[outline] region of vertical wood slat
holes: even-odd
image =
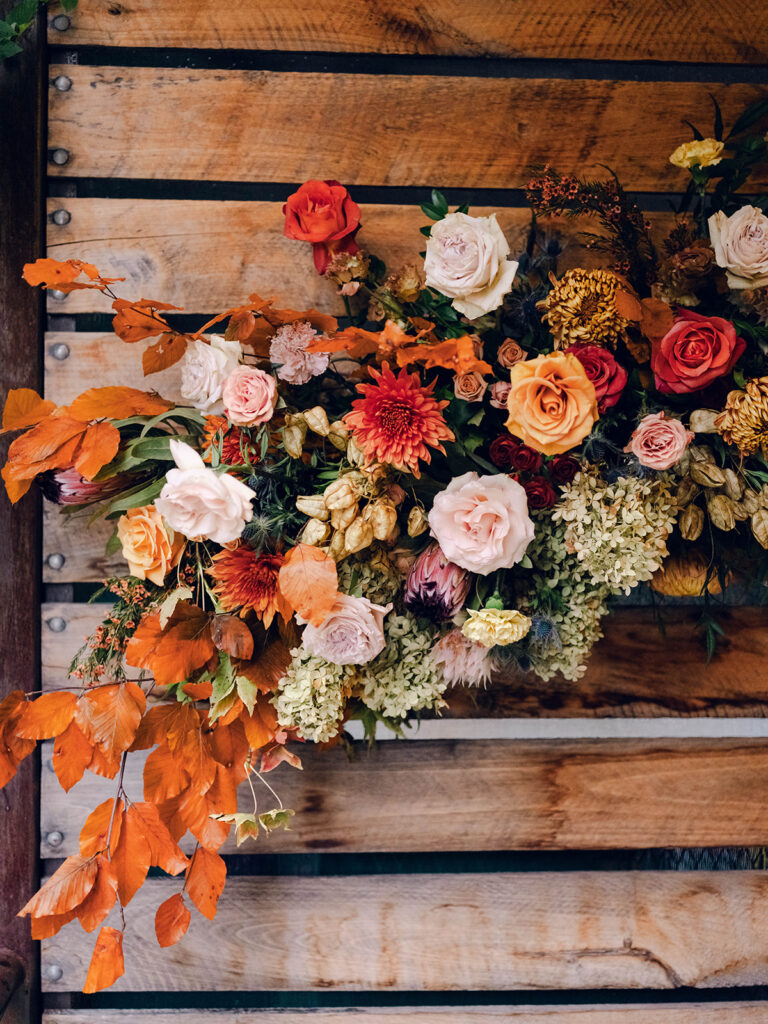
[[[44,30],[41,21],[29,31],[21,53],[0,64],[0,195],[3,201],[0,222],[0,392],[4,395],[10,387],[42,387],[42,296],[21,280],[22,263],[44,253],[43,189],[44,87]],[[39,812],[39,759],[33,756],[26,760],[0,799],[0,996],[13,1000],[3,1018],[4,1024],[28,1019],[38,1003],[39,952],[30,937],[28,923],[14,916],[37,887],[39,840],[34,826]],[[13,508],[3,493],[0,499],[0,590],[4,607],[0,622],[0,650],[3,654],[0,699],[14,689],[34,690],[39,689],[40,501],[35,489]],[[0,462],[5,462],[9,438],[0,440]],[[0,0],[0,17],[13,7],[13,0]],[[21,983],[14,996],[12,982]]]

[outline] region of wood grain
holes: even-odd
[[[310,247],[284,237],[282,203],[274,202],[49,198],[48,210],[66,209],[72,220],[63,226],[48,222],[49,255],[55,258],[85,258],[109,276],[123,276],[126,281],[115,286],[117,295],[131,299],[146,296],[171,302],[191,313],[210,314],[233,306],[255,291],[298,309],[313,307],[338,315],[344,310],[334,285],[315,274]],[[410,262],[419,263],[425,240],[418,229],[428,221],[417,206],[363,204],[360,242],[395,270]],[[562,267],[604,265],[604,257],[584,245],[584,232],[601,233],[593,221],[541,220],[542,235],[559,237],[563,246]],[[483,217],[495,211],[515,256],[524,251],[532,219],[529,208],[472,207],[472,213]],[[61,299],[47,298],[50,313],[111,312],[111,301],[96,291],[81,290]],[[675,222],[672,214],[650,214],[656,238],[661,242]],[[115,369],[126,359],[112,359]]]
[[[458,0],[431,0],[430,5],[416,5],[399,0],[289,0],[252,0],[225,7],[212,0],[199,0],[192,9],[186,0],[135,0],[129,5],[106,0],[80,0],[66,38],[67,45],[227,48],[265,50],[358,52],[570,59],[692,61],[759,63],[768,57],[768,21],[762,0],[700,0],[694,5],[653,0],[640,6],[630,0],[593,0],[587,7],[578,0],[553,0],[545,9],[514,0],[468,3]],[[61,33],[51,30],[50,43],[62,43]]]
[[[530,676],[504,679],[484,690],[463,688],[449,694],[454,717],[648,717],[686,715],[720,717],[765,716],[768,699],[768,681],[763,670],[768,653],[768,608],[732,608],[722,618],[729,638],[709,665],[694,626],[699,614],[696,609],[664,608],[666,634],[659,633],[650,608],[618,608],[605,622],[606,638],[595,646],[586,676],[577,683],[555,680],[545,683]],[[79,647],[105,616],[109,605],[48,604],[43,607],[42,652],[43,687],[56,688],[67,686],[66,669]],[[56,633],[47,625],[52,618],[64,619],[64,631]],[[638,672],[638,665],[650,666]]]
[[[195,914],[188,934],[177,946],[161,951],[147,938],[146,923],[162,900],[180,888],[177,880],[149,880],[129,907],[125,944],[127,969],[112,991],[171,990],[251,991],[256,990],[470,990],[718,987],[767,983],[768,915],[768,875],[746,872],[642,872],[398,875],[310,878],[281,876],[230,878],[213,923]],[[79,989],[91,955],[94,939],[75,927],[43,943],[43,968],[54,963],[63,969],[59,981],[45,981],[46,992]]]
[[[764,92],[760,86],[743,84],[645,82],[574,79],[517,79],[108,67],[64,65],[50,67],[51,78],[64,71],[73,83],[68,91],[51,90],[48,146],[65,148],[71,156],[66,165],[50,165],[51,175],[108,177],[300,182],[309,178],[337,178],[348,184],[518,188],[526,182],[532,167],[548,162],[561,170],[587,175],[605,173],[600,164],[610,164],[629,189],[657,191],[681,190],[689,179],[668,163],[669,153],[690,134],[681,119],[711,123],[711,92],[721,103],[726,125]],[[765,169],[750,185],[758,189],[768,182]]]
[[[435,1024],[455,1024],[458,1020],[470,1024],[600,1024],[743,1024],[766,1024],[766,1004],[758,1002],[727,1002],[722,1003],[586,1005],[576,1007],[560,1006],[505,1006],[416,1008],[320,1010],[187,1010],[52,1010],[43,1014],[42,1024],[132,1024],[146,1020],[154,1024]]]

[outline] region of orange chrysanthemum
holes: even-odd
[[[260,453],[240,428],[232,426],[225,416],[206,416],[204,435],[205,443],[203,453],[203,458],[206,463],[211,463],[214,447],[218,447],[217,434],[221,431],[222,436],[220,457],[222,464],[238,466],[243,464],[244,460],[243,453],[246,453],[251,463],[258,461]]]
[[[449,401],[437,401],[433,396],[434,383],[425,386],[421,384],[417,373],[409,374],[403,369],[396,378],[385,361],[381,373],[371,368],[370,373],[375,383],[358,384],[357,389],[364,397],[351,402],[353,411],[344,416],[344,421],[352,430],[354,439],[370,462],[387,463],[401,469],[407,469],[418,477],[420,459],[427,463],[431,461],[430,447],[444,453],[442,441],[451,441],[455,438],[440,412]]]
[[[243,619],[252,610],[263,622],[268,629],[277,611],[287,621],[291,615],[291,610],[280,592],[278,585],[278,574],[284,560],[280,555],[258,554],[246,544],[232,550],[224,550],[215,556],[209,572],[217,584],[213,589],[226,612],[238,612]]]

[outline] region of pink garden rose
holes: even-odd
[[[259,369],[247,366],[240,366],[225,379],[222,389],[225,415],[236,426],[249,426],[267,422],[272,416],[277,400],[277,387],[273,377]]]
[[[500,568],[509,568],[521,560],[534,535],[534,526],[528,514],[527,496],[521,485],[504,475],[485,475],[469,472],[452,480],[446,488],[436,496],[428,518],[432,533],[446,557],[460,567],[484,576]]]
[[[732,323],[720,317],[706,317],[689,309],[679,314],[674,325],[658,344],[654,344],[651,357],[651,368],[654,374],[657,389],[663,393],[686,394],[703,389],[725,374],[729,374],[746,347],[745,341],[737,335]]]
[[[624,452],[632,452],[643,466],[657,470],[667,470],[678,462],[688,446],[694,438],[694,433],[686,429],[680,420],[666,417],[664,411],[646,416],[639,422]]]
[[[627,381],[627,374],[609,350],[601,346],[589,344],[576,344],[569,347],[566,352],[575,355],[584,368],[587,376],[594,386],[598,405],[598,410],[601,415],[608,409],[616,405],[620,398]]]
[[[385,638],[383,628],[384,617],[391,609],[393,605],[382,606],[374,604],[365,598],[339,594],[329,615],[318,627],[307,623],[302,637],[303,647],[309,653],[323,658],[327,661],[339,665],[355,664],[362,665],[376,657],[385,648]]]
[[[495,408],[506,411],[507,407],[508,397],[511,390],[511,383],[504,381],[495,381],[491,387],[491,393],[490,404]]]

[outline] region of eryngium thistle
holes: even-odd
[[[462,608],[466,600],[471,583],[471,577],[466,571],[448,560],[437,544],[431,544],[417,559],[410,571],[406,584],[404,595],[405,606],[415,615],[425,617],[437,622],[449,621]]]
[[[768,376],[748,380],[743,391],[735,390],[729,393],[724,410],[716,420],[716,426],[726,443],[735,445],[743,456],[750,456],[760,449],[764,454],[768,453]]]

